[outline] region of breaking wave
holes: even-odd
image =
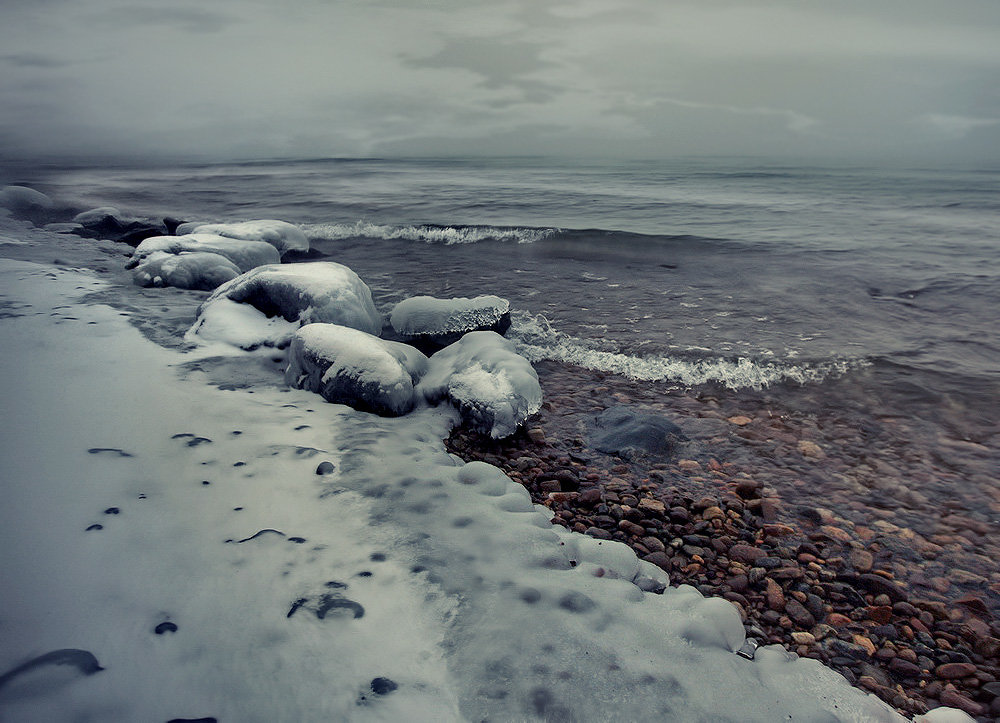
[[[399,239],[446,245],[478,243],[484,241],[498,241],[522,243],[533,243],[549,237],[558,232],[556,228],[503,227],[468,225],[443,226],[433,225],[389,225],[358,221],[354,223],[330,224],[317,224],[304,227],[306,234],[312,239],[338,240],[342,239],[357,238]]]
[[[849,359],[832,360],[815,364],[799,363],[762,362],[743,357],[737,358],[685,359],[666,356],[641,357],[598,349],[595,344],[556,330],[544,316],[519,312],[507,336],[514,343],[518,352],[533,362],[547,360],[563,362],[593,370],[618,374],[633,380],[675,382],[691,387],[709,383],[719,383],[730,389],[760,389],[783,382],[810,383],[841,375],[852,369],[870,365],[867,360]]]

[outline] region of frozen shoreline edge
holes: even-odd
[[[499,482],[495,481],[491,481],[489,476],[493,474],[493,472],[488,472],[485,470],[481,470],[475,474],[472,474],[472,476],[475,480],[475,484],[468,484],[465,486],[472,487],[476,487],[480,485],[485,485],[492,489]],[[851,700],[852,696],[856,695],[859,696],[863,696],[859,692],[846,686],[846,681],[841,680],[847,688],[848,691],[853,691],[853,693],[845,693],[842,691],[838,691],[838,697],[841,693],[847,697],[841,701],[848,708],[852,707],[851,703],[853,702],[860,703],[863,698],[859,698],[856,700]],[[515,500],[519,495],[516,490],[509,490],[498,496],[502,498],[507,497],[512,494],[516,496],[511,498],[510,497],[510,502],[505,504],[513,505],[516,508],[522,508],[521,502],[515,502]],[[445,583],[445,589],[447,590],[449,586],[446,582],[450,579],[455,579],[454,571],[452,572],[443,572],[441,575],[442,579]],[[871,719],[883,720],[893,720],[898,719],[891,716],[883,718],[883,717],[875,712],[878,708],[871,708],[871,715],[876,715],[877,717]],[[379,509],[379,514],[384,515],[391,517],[395,513],[386,505],[384,509]],[[498,520],[502,518],[508,518],[513,510],[499,510],[497,514],[498,514]],[[77,239],[66,239],[64,238],[59,240],[65,243],[68,241],[71,245],[74,242],[78,244],[86,244],[91,242],[82,242]],[[570,574],[570,577],[580,578],[580,574],[583,570],[583,566],[578,566],[575,570],[575,572]],[[419,525],[412,519],[402,521],[409,527],[414,528]],[[440,442],[440,439],[438,439],[435,445],[441,449],[435,450],[435,454],[439,452],[443,453],[443,446]],[[544,572],[546,573],[538,573],[542,578],[546,578],[551,576],[556,573]],[[37,234],[33,233],[29,235],[35,236],[37,235],[44,236],[49,236],[48,240],[53,241],[50,234],[41,234],[40,232]],[[432,466],[440,466],[444,468],[440,463],[442,458],[439,457],[433,464]],[[589,590],[593,584],[598,584],[591,581],[587,581],[585,587]],[[361,482],[359,486],[362,495],[364,496],[364,482]],[[544,529],[536,524],[529,524],[528,527],[535,527],[540,530]],[[345,450],[341,450],[343,451],[352,453],[357,452],[356,447],[355,449]],[[798,696],[799,691],[789,691],[789,693],[794,694],[795,697],[799,697]],[[564,612],[560,614],[564,617],[572,618],[572,615],[568,615]],[[887,715],[893,712],[887,709],[881,712]],[[470,571],[466,570],[459,576],[460,578],[466,575]],[[316,398],[315,402],[317,405],[325,403]],[[532,512],[529,505],[529,509],[521,509],[522,512]],[[90,264],[92,265],[96,263],[94,258],[90,258]],[[457,591],[461,589],[461,585],[457,585],[454,590]],[[828,714],[833,715],[833,712],[826,708]],[[591,544],[589,543],[582,543],[578,539],[576,542],[579,544]],[[595,596],[602,596],[604,593],[595,593]],[[559,606],[558,601],[562,598],[556,598],[557,607]],[[105,252],[114,251],[114,249],[106,249]],[[846,718],[849,720],[860,719],[862,718]],[[385,431],[384,427],[388,425],[378,425],[383,427],[382,431]],[[561,607],[564,611],[567,609],[565,605]],[[758,684],[766,682],[763,680],[758,681]],[[461,472],[456,472],[460,478],[461,476]],[[512,485],[513,483],[508,480],[507,479],[507,483]],[[871,700],[866,700],[865,703],[871,703]],[[742,712],[745,717],[746,711],[744,709]],[[377,507],[383,503],[376,503],[376,507]],[[526,497],[526,493],[521,492],[524,494],[520,496]],[[605,562],[603,566],[606,567],[609,565]],[[383,498],[375,497],[374,499],[378,500]],[[622,564],[622,561],[617,561],[617,564]],[[697,604],[697,601],[692,601],[692,604]],[[819,680],[814,680],[814,683],[819,683]],[[841,708],[841,710],[846,712],[846,708]],[[357,447],[364,447],[360,443]],[[727,664],[725,667],[729,668],[731,666]],[[98,258],[97,261],[98,262],[103,260]],[[607,584],[605,583],[599,583],[598,587],[602,584]],[[688,644],[692,644],[690,640],[688,640]],[[576,585],[580,584],[578,579]],[[440,474],[440,470],[437,470],[437,473]],[[464,502],[467,503],[468,499],[464,500]],[[48,252],[48,247],[46,247],[46,252]],[[595,580],[599,580],[601,578],[595,578]],[[452,464],[449,460],[448,465]],[[542,570],[543,569],[548,569],[543,566]],[[736,655],[731,657],[735,659]],[[75,250],[79,253],[79,249]],[[398,522],[401,520],[396,520],[394,521]],[[565,543],[565,540],[561,543],[561,544]],[[455,585],[454,581],[451,585]],[[766,653],[763,657],[767,657]],[[758,675],[760,675],[760,671],[758,671]],[[771,671],[772,675],[775,671]],[[827,683],[831,683],[828,679]],[[542,708],[544,713],[544,705]],[[861,706],[866,708],[869,706]],[[372,482],[369,479],[368,483]],[[696,634],[695,638],[699,637]],[[73,262],[77,261],[75,258]],[[728,656],[732,654],[727,653]],[[690,712],[694,715],[693,711]],[[14,248],[20,248],[15,246]],[[530,573],[533,575],[536,573]],[[448,592],[452,592],[450,589]],[[771,661],[773,663],[777,661]],[[869,695],[868,698],[872,698]],[[82,265],[88,265],[86,264],[81,264]],[[479,470],[478,466],[476,469]],[[701,633],[704,634],[709,634],[707,633]],[[447,570],[447,565],[445,567]],[[563,572],[568,572],[564,570]],[[43,241],[44,239],[39,240]],[[537,511],[534,512],[537,514]],[[697,596],[700,598],[700,595]],[[711,634],[708,635],[711,637]],[[97,246],[99,247],[99,243]],[[628,564],[627,562],[624,564]],[[523,572],[523,570],[519,572]],[[30,238],[29,241],[30,244]]]

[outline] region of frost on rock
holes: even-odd
[[[191,226],[187,224],[180,226],[179,230],[209,233],[230,238],[265,242],[275,247],[281,255],[291,251],[309,252],[309,242],[301,228],[290,223],[278,220],[254,220],[245,222],[204,224]]]
[[[424,355],[409,345],[380,339],[368,333],[336,324],[314,323],[301,327],[292,338],[288,353],[289,362],[285,375],[286,382],[291,386],[317,392],[330,402],[347,404],[361,411],[368,411],[385,416],[399,416],[410,412],[415,402],[414,386],[427,369],[428,361]]]
[[[408,341],[430,342],[440,348],[457,341],[464,334],[473,331],[488,330],[503,334],[510,326],[509,301],[491,294],[472,298],[459,298],[443,299],[427,296],[417,296],[399,302],[390,313],[390,321],[394,330]]]
[[[313,262],[297,264],[273,264],[258,267],[223,284],[200,306],[198,319],[187,334],[188,340],[220,341],[250,350],[263,346],[284,347],[288,345],[295,330],[308,323],[333,323],[374,334],[381,330],[382,320],[374,305],[368,286],[348,267],[332,262]]]
[[[234,239],[208,233],[198,233],[178,236],[158,236],[145,239],[136,248],[125,268],[134,268],[144,263],[149,256],[158,253],[178,254],[186,252],[207,252],[225,257],[243,273],[262,265],[280,263],[280,256],[273,246],[265,242]]]
[[[133,271],[133,281],[137,286],[172,287],[187,289],[211,290],[238,276],[242,272],[232,261],[220,254],[204,252],[185,252],[177,254],[158,251],[145,257],[144,261]]]
[[[492,331],[469,332],[458,341],[430,357],[428,370],[418,389],[428,401],[434,403],[447,398],[458,408],[464,419],[480,431],[494,438],[502,438],[513,434],[518,426],[541,408],[542,395],[537,375],[529,362],[514,351],[512,343]]]

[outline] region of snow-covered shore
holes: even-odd
[[[259,366],[260,352],[201,372],[192,353],[159,347],[141,334],[119,310],[93,301],[129,281],[115,246],[52,234],[0,220],[0,253],[18,260],[0,259],[0,363],[5,399],[0,477],[5,480],[0,563],[0,675],[51,650],[76,649],[92,652],[103,669],[87,676],[67,665],[39,667],[0,685],[0,721],[155,720],[213,717],[220,721],[430,720],[902,720],[894,711],[812,660],[791,659],[778,649],[760,649],[752,662],[735,654],[744,636],[736,611],[722,599],[705,599],[692,588],[668,588],[663,596],[642,592],[632,581],[657,573],[624,547],[555,529],[523,489],[486,464],[464,464],[446,453],[441,441],[456,418],[448,408],[425,408],[399,419],[378,418],[285,386],[279,368],[246,384],[238,362]],[[160,290],[156,308],[167,317],[191,306],[191,292]]]

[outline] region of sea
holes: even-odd
[[[988,526],[988,538],[997,540],[1000,521],[1000,169],[810,165],[736,157],[642,161],[573,161],[536,158],[381,159],[373,158],[99,167],[35,167],[16,179],[82,209],[109,205],[138,216],[213,221],[276,218],[302,225],[316,256],[349,265],[365,280],[382,310],[411,295],[454,297],[496,294],[511,301],[513,325],[508,335],[522,353],[551,375],[570,368],[596,386],[611,378],[636,390],[663,389],[711,397],[729,413],[770,414],[821,430],[839,428],[817,441],[832,456],[845,429],[857,435],[844,449],[838,472],[853,478],[844,490],[863,484],[877,503],[876,480],[889,474],[902,489],[922,488],[910,526],[933,538],[942,506]],[[821,481],[788,492],[801,498],[824,493]],[[974,547],[984,536],[965,538]]]

